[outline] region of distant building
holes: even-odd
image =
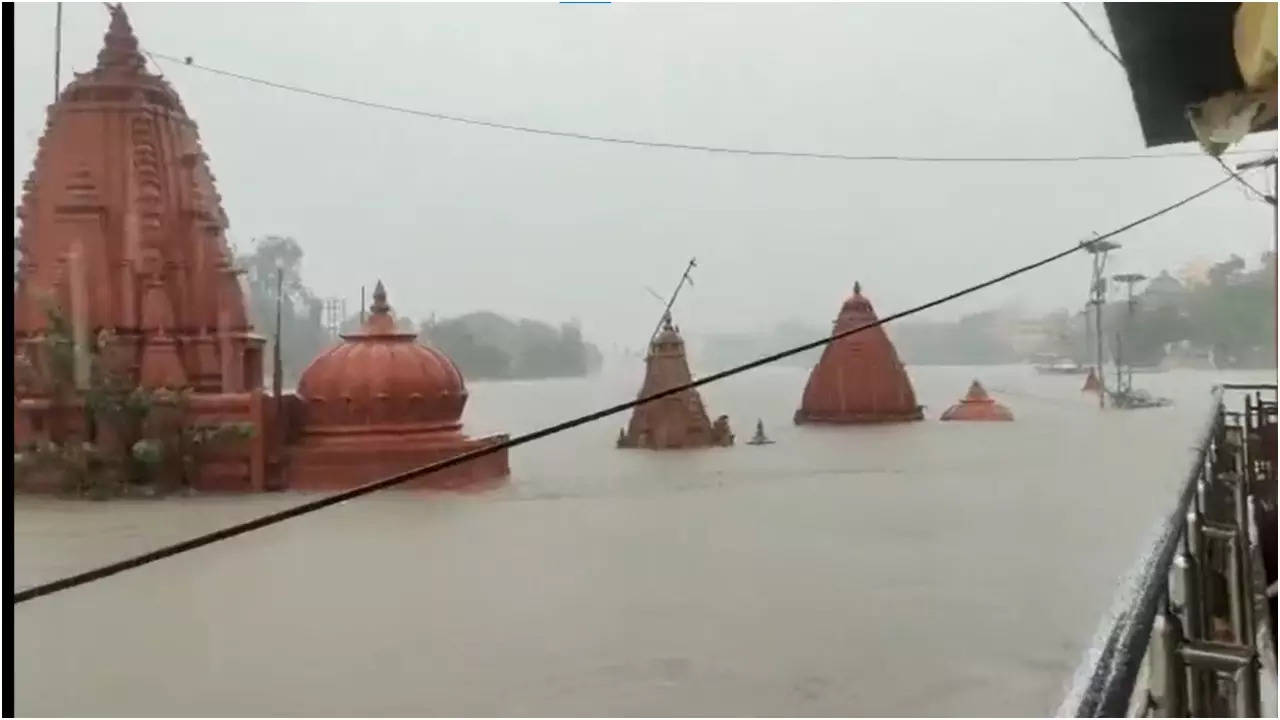
[[[1180,281],[1169,274],[1167,270],[1162,270],[1158,276],[1149,281],[1146,289],[1140,296],[1140,302],[1147,307],[1155,308],[1180,304],[1187,293],[1187,288]]]

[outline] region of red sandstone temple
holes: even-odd
[[[315,360],[302,379],[298,397],[285,397],[283,417],[275,417],[274,403],[263,401],[263,338],[253,332],[225,233],[229,224],[193,122],[167,80],[148,72],[123,7],[115,4],[95,69],[77,75],[48,110],[47,124],[19,205],[21,258],[13,308],[15,361],[35,370],[15,382],[13,437],[17,447],[50,437],[50,421],[68,414],[55,408],[38,349],[50,326],[46,308],[58,308],[70,320],[77,348],[77,383],[83,389],[88,343],[101,331],[113,334],[111,364],[144,388],[189,390],[188,420],[203,422],[247,422],[256,429],[251,439],[201,468],[197,489],[266,490],[269,475],[295,487],[347,487],[503,439],[468,440],[461,435],[459,420],[467,397],[462,377],[449,359],[396,332],[381,286],[365,328]],[[507,474],[507,454],[502,452],[453,468],[451,479]],[[297,441],[281,448],[270,441],[281,436]]]
[[[942,421],[1011,421],[1015,418],[1008,408],[991,398],[979,381],[975,379],[972,383],[965,397],[945,411],[941,417]]]
[[[1095,372],[1093,368],[1090,368],[1082,388],[1081,392],[1090,392],[1100,394],[1102,393],[1102,387],[1098,376]]]
[[[877,326],[837,340],[827,345],[818,363],[812,370],[803,394],[801,407],[794,413],[795,424],[815,423],[852,424],[914,421],[923,419],[922,408],[917,403],[911,383],[894,347],[882,328]],[[844,303],[834,324],[833,335],[876,322],[877,318],[870,302],[862,295],[860,284],[855,284],[853,294]]]
[[[505,441],[505,434],[474,440],[461,435],[461,417],[468,395],[462,374],[445,354],[416,342],[416,333],[398,331],[381,281],[377,283],[369,316],[360,331],[342,336],[343,342],[320,354],[304,371],[298,383],[297,399],[302,417],[300,441],[289,448],[287,474],[289,487],[336,489],[390,475]],[[493,479],[509,474],[507,451],[501,450],[410,482],[404,486],[452,486]]]
[[[732,445],[734,440],[727,417],[722,415],[712,424],[697,389],[690,389],[635,407],[626,431],[620,431],[616,445],[621,448],[674,449]],[[669,314],[664,315],[661,329],[652,341],[646,360],[646,374],[638,397],[646,397],[692,381],[683,341]]]

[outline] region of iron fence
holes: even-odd
[[[1076,717],[1258,717],[1262,708],[1261,677],[1275,678],[1276,480],[1276,385],[1224,385],[1216,388],[1212,413],[1195,454],[1192,468],[1138,581],[1138,591],[1111,627],[1075,713]],[[1227,410],[1228,397],[1243,409]]]

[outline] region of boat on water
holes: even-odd
[[[1033,366],[1038,373],[1042,374],[1065,375],[1083,375],[1089,371],[1089,367],[1069,358],[1056,356],[1037,356],[1033,361]]]
[[[746,443],[749,445],[762,445],[775,444],[773,440],[768,438],[764,433],[762,421],[758,419],[754,436]]]

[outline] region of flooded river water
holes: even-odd
[[[1127,570],[1183,478],[1216,381],[1274,381],[1274,373],[1176,372],[1138,376],[1135,384],[1178,401],[1171,409],[1101,413],[1078,391],[1083,378],[1037,376],[1028,368],[910,368],[928,421],[892,427],[802,428],[790,424],[807,372],[768,367],[703,389],[710,413],[728,413],[742,443],[760,417],[777,445],[660,454],[612,449],[622,416],[513,450],[511,482],[503,488],[467,495],[387,491],[15,607],[15,708],[20,715],[1038,715],[1054,712]],[[306,496],[285,493],[250,497],[207,497],[101,503],[19,497],[15,514],[16,586],[23,587],[298,502]],[[471,384],[468,431],[520,432],[634,395],[639,367],[582,380]],[[936,419],[977,377],[1016,413],[1012,424],[940,423]]]

